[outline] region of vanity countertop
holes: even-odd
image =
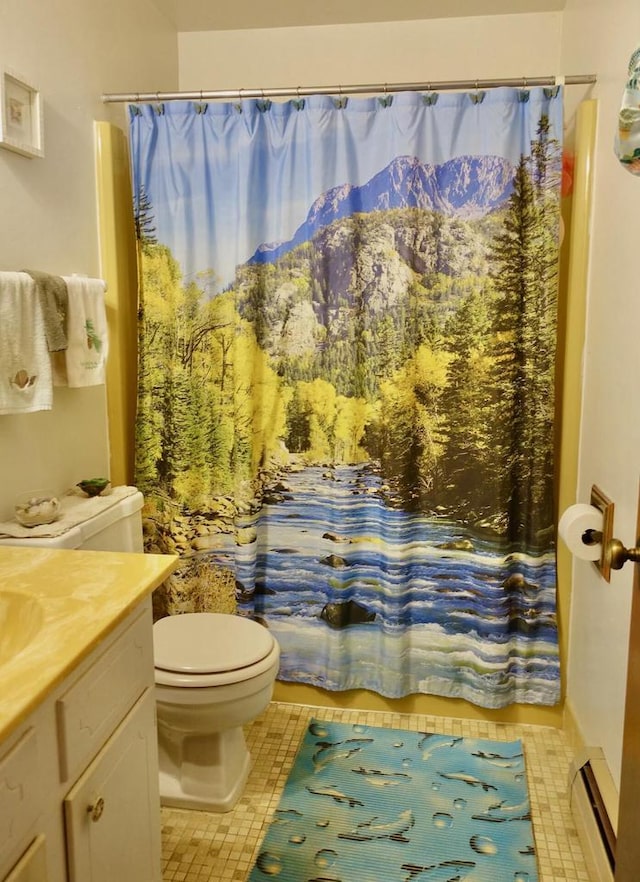
[[[16,630],[33,627],[34,633],[25,647],[14,654],[0,656],[0,739],[6,737],[137,605],[173,571],[179,559],[175,556],[168,555],[34,548],[0,547],[0,601],[7,600],[4,617],[0,606],[0,651],[4,640],[11,639],[12,623]],[[15,595],[29,595],[27,601]],[[11,618],[16,614],[21,620]]]

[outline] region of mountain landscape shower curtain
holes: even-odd
[[[337,690],[364,688],[393,698],[417,692],[459,697],[492,708],[515,702],[551,704],[558,700],[560,679],[556,620],[553,487],[554,370],[562,120],[561,89],[495,90],[484,93],[416,93],[352,100],[319,96],[290,102],[174,103],[130,108],[135,212],[141,262],[140,338],[136,481],[146,498],[145,529],[148,550],[179,551],[184,561],[171,589],[173,605],[155,614],[211,609],[251,616],[270,628],[282,648],[280,678]]]

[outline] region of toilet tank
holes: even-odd
[[[10,545],[24,547],[39,547],[126,552],[143,552],[142,516],[143,496],[138,490],[122,498],[106,509],[78,524],[59,536],[51,537],[17,538],[0,538],[0,545]]]
[[[143,495],[137,490],[133,495],[124,498],[108,509],[98,515],[79,525],[82,536],[81,544],[76,547],[88,550],[95,550],[129,552],[143,552],[143,540],[141,511],[143,504]]]

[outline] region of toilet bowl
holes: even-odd
[[[249,771],[250,759],[242,727],[256,718],[269,705],[279,664],[279,646],[268,630],[252,620],[231,614],[207,613],[188,613],[161,618],[154,625],[154,655],[160,777],[161,804],[186,808],[223,812],[231,810],[243,791]]]

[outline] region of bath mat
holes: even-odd
[[[537,882],[538,878],[522,743],[460,738],[421,732],[313,720],[305,733],[279,803],[249,877],[249,882],[275,878],[280,882]]]

